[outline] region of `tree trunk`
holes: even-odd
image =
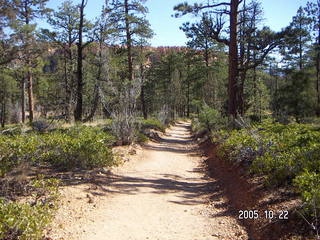
[[[187,116],[189,119],[190,115],[190,79],[188,75],[187,77]],[[188,65],[188,73],[190,73],[190,62]],[[208,69],[207,70],[208,72]]]
[[[1,127],[3,128],[5,127],[6,119],[6,97],[4,92],[3,98],[1,102]]]
[[[85,0],[82,0],[80,7],[80,14],[79,31],[78,35],[77,52],[78,53],[77,60],[77,79],[76,106],[74,115],[75,121],[80,121],[82,120],[83,108],[83,28],[84,16]]]
[[[229,51],[229,55],[228,86],[228,95],[229,99],[228,106],[228,113],[230,117],[236,118],[237,112],[237,88],[238,66],[238,61],[237,38],[237,20],[238,12],[239,0],[232,0],[231,2],[230,21],[230,36]]]
[[[72,74],[70,70],[71,70],[69,65],[71,65],[71,61],[69,64],[68,61],[67,50],[65,50],[64,59],[64,69],[65,87],[65,118],[66,122],[70,123],[71,119],[71,113],[70,115],[71,107],[71,88],[70,74]],[[69,50],[71,51],[70,48]]]
[[[143,83],[141,86],[141,91],[140,95],[142,107],[142,110],[144,119],[147,119],[148,117],[148,115],[146,106],[145,95],[145,91]]]
[[[33,89],[33,79],[32,74],[29,68],[28,70],[27,76],[28,92],[28,103],[29,109],[28,107],[29,113],[29,122],[32,122],[34,117],[34,106]],[[27,64],[30,66],[30,63]]]
[[[25,79],[26,78],[22,77],[21,82],[21,119],[22,123],[25,123]]]
[[[128,0],[125,0],[125,5],[124,3],[125,11],[125,21],[126,39],[127,50],[128,70],[128,78],[130,82],[133,80],[133,71],[132,52],[132,42],[130,29],[129,10],[129,5]]]
[[[244,70],[239,73],[239,80],[238,95],[238,113],[242,116],[243,116],[245,111],[244,106],[245,102],[244,97],[244,85],[246,77],[246,71]]]
[[[317,98],[317,116],[320,117],[320,18],[318,18],[318,31],[317,42],[316,49],[317,53],[316,60],[316,80]],[[320,1],[318,0],[318,8],[320,8]]]
[[[246,15],[245,10],[246,12],[245,5],[245,1],[244,3],[244,7],[242,11],[243,11],[241,18],[241,22],[239,34],[240,36],[239,59],[238,58],[239,65],[243,70],[242,70],[238,72],[239,78],[240,83],[239,81],[237,92],[237,99],[238,103],[237,110],[240,115],[243,116],[244,112],[244,85],[246,78],[246,70],[244,70],[246,58],[245,60],[246,55],[245,42],[245,21]],[[249,54],[249,50],[248,48],[247,55],[248,56]],[[248,60],[250,58],[247,58],[247,62]]]
[[[34,108],[33,89],[33,81],[31,69],[31,53],[30,51],[31,37],[28,32],[26,38],[26,64],[28,69],[27,72],[27,84],[28,102],[29,118],[29,122],[31,122],[33,121],[34,113]],[[30,13],[28,9],[30,3],[27,1],[24,2],[25,6],[25,22],[26,26],[29,26],[30,20]]]

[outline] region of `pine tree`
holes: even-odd
[[[57,44],[59,48],[63,50],[63,73],[65,94],[65,98],[64,102],[65,108],[64,114],[67,122],[70,122],[71,118],[72,99],[74,82],[75,81],[74,70],[74,61],[73,46],[76,41],[78,37],[78,24],[80,16],[78,11],[77,6],[73,5],[71,0],[67,0],[62,3],[59,7],[57,11],[49,15],[48,19],[48,23],[52,26],[53,30],[52,32],[47,29],[43,29],[42,32],[46,40],[50,41]]]
[[[281,51],[284,57],[283,61],[289,66],[297,66],[301,70],[303,69],[307,60],[306,52],[309,46],[311,40],[311,36],[308,28],[311,22],[311,20],[307,15],[303,8],[301,6],[297,12],[296,16],[293,17],[292,21],[287,29],[289,33],[284,44],[281,49]]]
[[[313,42],[314,48],[314,64],[316,71],[316,82],[317,98],[317,102],[316,111],[318,118],[320,115],[320,0],[315,1],[317,2],[308,2],[306,7],[305,10],[307,13],[311,21],[311,31],[312,35],[314,38],[314,44]]]
[[[136,45],[140,38],[145,38],[147,39],[152,37],[152,33],[149,22],[146,20],[145,16],[148,10],[144,5],[147,0],[114,0],[110,3],[109,7],[111,14],[112,21],[118,31],[118,33],[123,40],[127,50],[127,67],[128,71],[127,78],[130,82],[134,79],[133,58],[133,46]]]
[[[33,61],[39,54],[36,48],[35,37],[36,23],[33,23],[36,19],[41,17],[48,13],[50,10],[45,7],[48,0],[11,0],[7,2],[12,5],[11,6],[15,15],[15,22],[13,25],[15,33],[20,36],[20,38],[22,45],[22,51],[24,56],[24,60],[27,71],[26,72],[26,79],[28,96],[29,116],[29,121],[32,122],[34,117],[34,107],[33,84],[33,75],[32,70],[34,65]],[[22,120],[24,123],[24,103],[23,105],[24,100],[22,100]],[[21,98],[24,99],[24,92],[22,89],[22,94]],[[22,83],[23,89],[25,84],[25,79]]]

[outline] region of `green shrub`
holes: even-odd
[[[298,189],[298,190],[301,194],[303,199],[306,204],[306,208],[311,215],[314,214],[314,210],[319,211],[320,207],[320,176],[319,172],[314,172],[307,170],[305,170],[301,175],[297,176],[294,180],[294,184]]]
[[[106,166],[113,163],[113,159],[110,147],[115,141],[114,137],[98,128],[94,127],[77,126],[66,130],[60,130],[42,134],[32,134],[12,136],[0,136],[0,177],[13,168],[24,162],[40,163],[45,162],[51,163],[54,166],[62,169],[79,168],[90,168]]]
[[[49,223],[53,216],[54,212],[57,208],[56,203],[58,195],[58,189],[59,181],[55,179],[43,179],[41,176],[40,178],[30,183],[34,189],[33,199],[28,202],[14,202],[4,199],[0,199],[0,239],[3,240],[7,239],[30,240],[35,240],[42,239],[45,226]]]
[[[140,143],[144,143],[148,141],[148,137],[142,133],[140,132],[138,132],[137,135],[137,142]]]
[[[220,157],[228,159],[233,162],[246,163],[250,172],[265,175],[266,184],[271,186],[288,185],[295,185],[306,203],[310,207],[311,201],[315,201],[316,206],[320,207],[319,195],[320,181],[320,131],[312,125],[304,124],[292,124],[286,125],[278,123],[273,123],[268,121],[250,129],[245,129],[229,131],[221,131],[213,135],[213,140],[220,143],[218,149],[218,153]]]
[[[191,114],[191,120],[192,118],[191,125],[192,132],[196,133],[197,132],[203,129],[202,125],[199,120],[197,116],[193,114],[192,116]]]
[[[97,128],[81,126],[83,127],[74,127],[63,133],[55,132],[42,136],[43,144],[39,147],[42,148],[42,153],[38,156],[38,161],[49,162],[55,166],[63,169],[76,168],[90,168],[107,166],[113,163],[113,159],[110,145],[114,142],[114,138],[109,134],[104,132]]]
[[[9,125],[3,128],[0,128],[0,133],[4,135],[17,135],[22,133],[22,131],[23,125],[19,124],[12,124],[14,125]]]
[[[209,130],[209,131],[217,129],[220,129],[224,124],[225,126],[225,119],[221,116],[220,112],[215,109],[211,108],[207,105],[205,104],[202,108],[199,114],[199,118],[200,126]]]
[[[20,164],[25,161],[30,161],[35,160],[38,151],[37,150],[38,146],[41,144],[40,140],[37,136],[33,135],[27,135],[29,136],[21,135],[15,136],[0,136],[0,177],[4,175],[5,173],[9,171],[14,167]]]
[[[141,127],[142,129],[146,129],[148,128],[158,130],[164,132],[165,130],[165,125],[163,124],[158,120],[153,118],[148,118],[150,119],[143,119],[141,122]]]

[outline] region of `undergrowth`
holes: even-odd
[[[3,240],[13,239],[22,240],[36,240],[43,239],[43,233],[44,229],[51,221],[57,208],[58,190],[59,181],[56,179],[44,179],[43,176],[38,176],[37,178],[28,183],[29,188],[33,188],[29,198],[19,201],[15,201],[4,198],[0,198],[0,239]]]
[[[76,126],[71,128],[57,130],[47,133],[32,133],[8,136],[6,135],[0,135],[0,177],[17,166],[25,162],[30,162],[34,164],[43,163],[48,163],[55,167],[62,169],[83,168],[85,169],[90,168],[107,166],[113,164],[113,156],[110,148],[114,141],[114,137],[107,132],[101,131],[101,129],[96,127]]]
[[[232,131],[222,130],[213,133],[213,141],[220,143],[218,146],[218,155],[235,163],[245,165],[251,173],[265,176],[265,183],[269,186],[278,186],[289,185],[294,187],[301,195],[306,207],[312,216],[315,207],[320,211],[320,129],[310,124],[299,124],[295,123],[286,125],[267,121],[259,125]]]
[[[164,132],[164,131],[166,127],[160,120],[154,118],[150,118],[148,119],[142,119],[141,122],[141,128],[144,129],[150,128],[153,129],[158,130]]]

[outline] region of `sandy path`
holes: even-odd
[[[95,202],[95,207],[88,210],[79,217],[79,221],[72,221],[64,227],[65,236],[57,239],[102,240],[141,240],[145,239],[156,240],[198,240],[231,239],[248,239],[245,231],[227,211],[226,203],[219,185],[215,180],[205,176],[204,171],[201,167],[202,160],[190,139],[189,123],[179,123],[166,131],[160,143],[149,142],[137,155],[134,160],[112,171],[108,184],[103,185],[104,196]]]

